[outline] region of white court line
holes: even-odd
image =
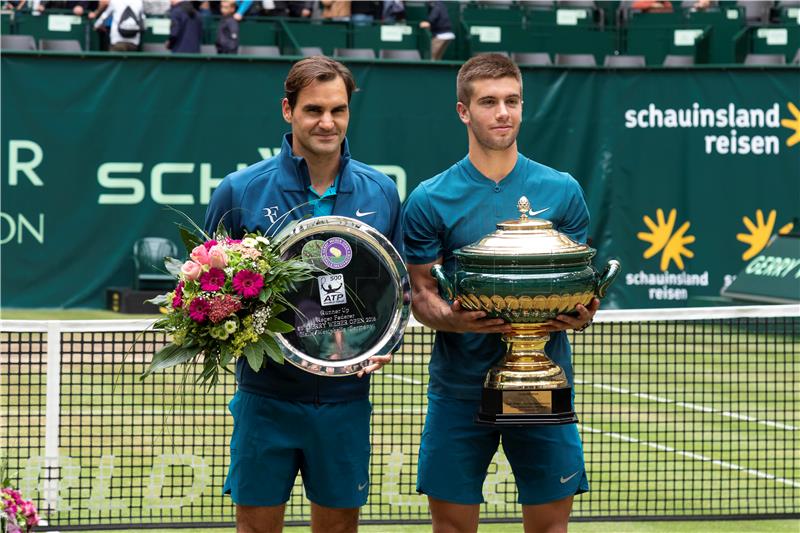
[[[742,472],[760,478],[770,480],[797,488],[800,488],[800,481],[778,477],[772,474],[749,468],[733,463],[716,459],[700,454],[681,450],[668,446],[652,442],[645,441],[629,436],[611,432],[607,432],[578,423],[579,428],[583,431],[600,435],[625,442],[634,443],[661,451],[672,453],[703,462],[707,462],[726,469]]]
[[[374,373],[388,378],[416,385],[420,385],[424,384],[420,381],[400,375],[394,374],[386,374],[379,371]]]
[[[792,431],[798,430],[797,426],[782,423],[769,420],[761,420],[750,416],[728,411],[722,411],[715,408],[699,404],[683,402],[678,402],[673,399],[644,393],[633,393],[629,389],[600,384],[593,384],[579,379],[575,379],[575,384],[590,385],[599,389],[622,394],[631,394],[636,397],[650,401],[671,404],[691,410],[709,413],[718,413],[726,417],[756,423],[770,427]]]

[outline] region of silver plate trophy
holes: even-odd
[[[295,291],[286,293],[285,297],[297,310],[287,309],[279,317],[295,327],[294,331],[277,336],[286,360],[305,371],[324,376],[346,376],[356,373],[368,365],[370,356],[390,354],[400,342],[409,319],[411,296],[409,277],[402,258],[389,240],[374,228],[358,220],[339,216],[323,216],[299,222],[284,239],[280,249],[282,258],[299,257],[319,268],[313,279],[298,284]]]

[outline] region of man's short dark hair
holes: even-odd
[[[316,80],[323,82],[331,81],[339,77],[343,80],[346,88],[349,103],[352,94],[356,89],[355,81],[349,69],[341,63],[325,56],[312,56],[299,61],[293,65],[288,74],[284,84],[285,92],[290,108],[294,109],[300,91]]]
[[[476,80],[489,79],[497,79],[507,77],[515,78],[521,85],[522,81],[520,69],[512,60],[503,54],[493,53],[488,53],[475,56],[463,64],[458,73],[457,80],[457,97],[459,102],[468,105],[472,94],[472,82]]]

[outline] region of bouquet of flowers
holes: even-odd
[[[10,481],[7,476],[6,462],[4,460],[0,465],[0,533],[26,533],[32,531],[33,527],[39,524],[40,518],[32,501],[24,500],[20,492],[10,487]]]
[[[0,489],[0,521],[3,527],[2,533],[20,533],[32,531],[33,527],[38,525],[40,519],[36,509],[32,501],[22,499],[21,493],[17,490],[7,487]]]
[[[168,333],[173,341],[156,353],[143,378],[158,370],[203,360],[203,369],[196,381],[212,386],[218,382],[220,369],[230,372],[227,365],[236,358],[243,357],[256,372],[261,368],[267,357],[283,364],[283,355],[274,337],[278,333],[288,333],[295,328],[276,317],[290,305],[283,295],[298,283],[311,278],[315,267],[297,259],[281,259],[279,251],[280,237],[269,238],[258,233],[248,233],[241,239],[231,239],[221,225],[214,236],[203,235],[203,241],[184,227],[179,230],[190,257],[185,263],[173,258],[165,258],[165,267],[178,279],[175,290],[149,301],[167,309],[166,315],[155,322],[154,329]]]

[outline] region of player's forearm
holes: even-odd
[[[439,331],[455,331],[451,320],[453,313],[451,308],[439,295],[432,291],[424,290],[414,294],[412,300],[412,310],[414,315],[417,320],[426,326]]]

